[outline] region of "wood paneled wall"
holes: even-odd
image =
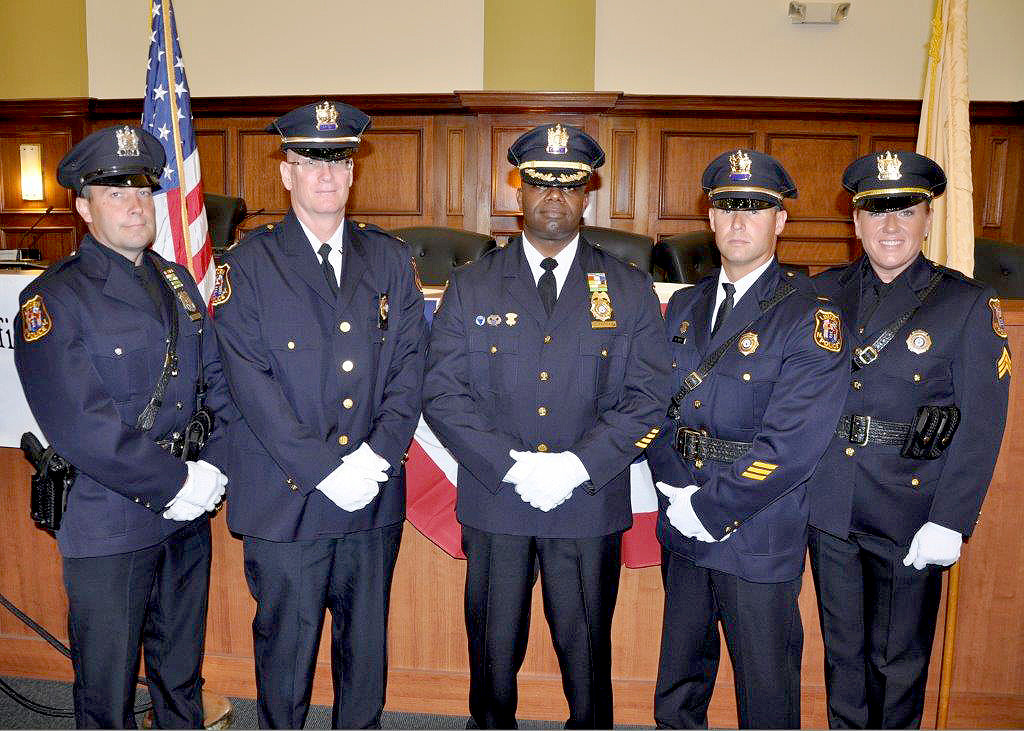
[[[350,215],[389,228],[413,225],[442,225],[507,236],[521,228],[515,193],[519,175],[506,159],[507,146],[526,129],[556,120],[581,126],[601,142],[608,158],[595,177],[587,223],[642,233],[657,238],[706,227],[707,205],[698,182],[706,163],[722,151],[745,145],[778,156],[796,180],[800,196],[787,204],[791,217],[780,242],[780,258],[787,262],[822,266],[847,262],[859,252],[850,221],[849,197],[840,187],[841,171],[857,156],[884,149],[914,149],[919,105],[906,101],[703,97],[632,96],[615,93],[511,93],[463,92],[450,95],[364,95],[345,99],[372,114],[374,122],[357,157],[356,182],[349,205]],[[57,186],[52,174],[58,160],[84,134],[105,125],[137,120],[142,107],[139,100],[43,100],[0,103],[0,228],[3,247],[15,247],[40,211],[53,204],[54,209],[30,237],[48,258],[71,250],[82,227],[70,210],[70,196]],[[250,212],[261,211],[243,224],[243,231],[280,218],[289,203],[279,180],[277,138],[263,130],[274,117],[314,97],[194,99],[193,109],[206,191],[244,197]],[[976,234],[990,238],[1024,243],[1024,102],[971,104]],[[43,143],[47,200],[40,204],[20,200],[17,145],[27,140]]]

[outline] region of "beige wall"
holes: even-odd
[[[449,92],[455,89],[477,89],[482,87],[483,27],[483,0],[312,0],[304,2],[273,0],[175,0],[174,7],[191,92],[196,96],[225,96],[354,93]],[[145,82],[145,63],[149,40],[149,12],[146,0],[86,0],[89,50],[89,95],[96,98],[125,98],[142,96]]]
[[[0,0],[0,98],[10,99],[27,98],[82,97],[89,96],[85,26],[85,0]]]
[[[787,19],[787,2],[776,0],[597,0],[595,88],[645,94],[747,95],[871,98],[921,98],[933,0],[853,0],[848,20],[836,26],[794,25]],[[1024,100],[1024,0],[969,0],[969,71],[972,100]]]

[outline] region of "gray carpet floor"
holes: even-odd
[[[0,692],[0,729],[74,729],[73,718],[59,718],[38,714],[23,707],[4,693]],[[71,685],[64,682],[6,677],[2,679],[15,690],[38,704],[68,710],[72,707]],[[467,717],[385,711],[381,726],[386,729],[465,729]],[[257,729],[256,707],[254,700],[231,698],[235,717],[231,728],[242,729]],[[329,729],[331,718],[330,707],[312,705],[305,725],[306,729]],[[562,728],[562,721],[519,720],[519,727],[525,729],[547,729]],[[144,687],[138,689],[137,707],[142,707],[148,700],[148,695]],[[620,728],[650,728],[639,726],[624,726]],[[136,719],[141,722],[141,715]]]

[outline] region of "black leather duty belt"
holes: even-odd
[[[911,428],[910,424],[898,422],[883,421],[869,416],[858,414],[842,416],[835,430],[835,435],[859,446],[865,446],[870,443],[875,444],[895,446],[902,446]]]
[[[698,462],[709,460],[727,463],[731,463],[745,454],[752,446],[752,442],[742,442],[719,439],[710,437],[705,430],[698,430],[683,426],[676,430],[675,449],[683,459]]]

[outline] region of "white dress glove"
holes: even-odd
[[[190,521],[209,511],[213,510],[224,494],[228,479],[217,467],[203,460],[185,462],[188,473],[184,486],[167,505],[162,515],[166,519],[177,521]]]
[[[340,508],[348,512],[360,510],[374,500],[379,492],[380,484],[388,480],[385,470],[390,466],[385,459],[380,457],[364,442],[359,448],[344,457],[341,464],[325,477],[316,487]]]
[[[525,452],[510,450],[509,454],[517,462],[506,474],[504,480],[514,483],[516,491],[525,502],[546,513],[568,500],[577,486],[591,478],[579,457],[570,451],[553,453]]]
[[[669,506],[666,511],[666,516],[672,526],[685,536],[703,542],[716,542],[715,538],[707,531],[696,514],[692,506],[692,495],[700,489],[695,485],[689,485],[685,487],[675,487],[663,482],[656,482],[656,488],[669,499]]]
[[[921,570],[927,565],[950,566],[959,559],[962,543],[962,535],[958,532],[932,522],[926,522],[917,532],[913,538],[908,552],[903,561],[904,566],[913,565],[915,569]]]

